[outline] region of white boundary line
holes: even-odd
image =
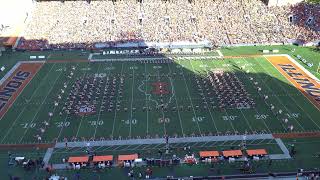
[[[53,86],[54,88],[57,81],[60,77],[62,74],[62,70],[58,77],[54,82],[50,88],[47,95],[46,95],[41,104],[41,107],[40,105],[38,109],[37,107],[37,111],[36,113],[32,119],[32,120],[27,123],[31,123],[30,124],[34,122],[34,120],[38,120],[39,117],[37,117],[41,109],[42,107],[43,109],[43,105],[44,103],[47,99],[50,93],[52,92],[53,88]],[[19,143],[21,143],[21,142],[30,128],[29,126],[24,132],[23,135],[20,140]],[[65,65],[64,66],[65,68]]]
[[[5,139],[9,134],[10,132],[11,134],[12,129],[15,125],[18,120],[20,119],[20,115],[23,113],[27,106],[24,106],[21,110],[18,117],[16,117],[14,121],[11,125],[9,129],[6,134],[1,141],[2,144]],[[41,84],[42,80],[39,85],[33,92],[30,98],[29,97],[29,101],[31,101],[33,97],[36,93],[34,92],[37,92],[38,88],[40,87],[42,83]],[[47,78],[47,76],[49,73],[48,73],[43,77],[46,78]],[[52,72],[51,71],[53,67],[54,66],[52,66],[49,71],[50,72]],[[22,90],[20,94],[18,95],[22,94],[23,90]],[[17,96],[16,100],[18,98]],[[28,104],[29,103],[25,104],[28,105]]]
[[[170,84],[172,88],[172,92],[174,95],[175,99],[175,103],[177,107],[177,112],[179,113],[177,113],[179,118],[181,130],[182,132],[183,137],[184,135],[184,131],[182,123],[182,120],[179,108],[179,106],[177,98],[175,91],[175,89],[173,83],[174,83],[171,77],[169,77]],[[170,64],[167,64],[169,69],[170,75],[172,72],[170,66]]]
[[[93,137],[93,139],[95,139],[98,126],[98,122],[99,122],[101,117],[102,103],[103,100],[100,101],[100,106],[98,115],[98,119],[96,123],[95,129]],[[109,69],[108,71],[108,75],[107,76],[109,77],[111,73],[112,69]],[[101,63],[98,68],[97,73],[99,73],[99,70],[101,66]],[[110,66],[107,67],[112,67],[112,63],[111,62]],[[103,96],[105,93],[104,91]]]
[[[284,56],[287,57],[290,61],[296,65],[311,78],[317,82],[318,83],[320,83],[320,80],[311,73],[301,65],[297,62],[290,56],[286,54],[283,54],[277,56]],[[299,91],[300,93],[304,95],[307,100],[313,105],[314,105],[314,107],[320,111],[320,110],[314,102],[313,102],[301,91],[296,87]],[[286,76],[285,78],[295,87],[295,85],[289,80],[288,79]],[[265,56],[263,57],[267,59],[268,56]],[[276,56],[278,55],[269,55],[272,56]],[[273,63],[272,65],[274,66]],[[280,71],[279,72],[282,74]]]
[[[24,90],[29,84],[38,72],[39,72],[42,67],[44,63],[43,63],[39,69],[35,73],[28,83],[23,87],[21,91],[13,101],[6,111],[3,114],[0,119],[1,120],[9,110],[14,104],[16,100],[17,100]],[[32,63],[28,61],[21,61],[17,63],[16,64],[12,69],[15,69],[12,71],[10,70],[0,81],[0,86],[4,85],[3,84],[13,73],[22,63]],[[38,61],[36,62],[32,62],[35,63],[41,63],[45,61]],[[3,79],[3,83],[2,81]]]
[[[216,50],[216,51],[219,55],[219,58],[223,58],[224,56],[220,50]]]
[[[296,65],[302,70],[309,76],[313,79],[317,81],[319,84],[320,82],[320,80],[311,73],[306,69],[299,63],[293,58],[289,55],[287,54],[278,54],[274,55],[262,55],[266,57],[279,56],[284,56],[286,57]]]
[[[296,65],[309,76],[309,77],[314,78],[315,81],[319,82],[319,79],[317,78],[306,69],[297,62],[292,58],[288,55],[282,55],[286,57]],[[302,95],[317,109],[320,111],[320,110],[314,102],[313,102],[300,90],[286,77],[284,76]],[[309,114],[305,112],[303,108],[298,104],[296,105],[303,111],[304,111],[312,122],[319,128],[319,125],[313,120]],[[295,99],[290,96],[293,101],[296,102]],[[274,68],[278,69],[277,68],[271,63],[274,67]],[[268,60],[266,57],[264,58]],[[301,124],[298,122],[297,120],[298,124]],[[273,56],[275,55],[270,55]],[[282,74],[280,71],[279,72]],[[269,62],[270,64],[270,61]]]
[[[0,86],[8,79],[19,66],[23,63],[45,63],[45,61],[20,61],[18,62],[5,74],[3,78],[1,78],[0,82]]]
[[[11,76],[16,69],[20,66],[21,62],[17,62],[4,76],[0,81],[0,86]]]
[[[113,139],[114,137],[115,125],[117,116],[117,112],[116,108],[114,113],[113,120],[112,130],[111,135]],[[124,63],[122,63],[121,66],[121,72],[120,73],[122,77],[123,71]],[[118,102],[119,96],[118,94],[120,93],[117,93],[116,102]]]
[[[151,138],[147,139],[137,139],[121,140],[117,140],[95,141],[90,141],[90,147],[110,146],[127,145],[138,145],[145,144],[143,145],[158,144],[165,144],[165,139],[163,138]],[[242,141],[244,135],[227,135],[225,136],[206,136],[190,137],[170,138],[169,140],[171,144],[182,143],[204,142],[220,141]],[[246,135],[246,140],[269,139],[275,139],[272,134],[253,134],[249,135]],[[87,141],[79,141],[75,142],[68,142],[68,147],[70,148],[85,147]],[[55,148],[58,149],[64,149],[65,147],[65,143],[63,142],[59,142],[55,144]]]

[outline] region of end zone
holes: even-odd
[[[1,119],[12,105],[19,95],[35,75],[41,68],[44,63],[43,61],[33,62],[26,62],[22,61],[17,63],[4,77],[0,82],[0,119]]]
[[[268,61],[290,82],[316,107],[320,112],[320,87],[319,80],[315,77],[309,72],[294,61],[290,56],[286,55],[276,55],[271,56],[265,56]]]

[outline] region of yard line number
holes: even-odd
[[[60,69],[56,69],[56,72],[66,71],[68,69],[64,68],[58,68]]]
[[[222,116],[222,119],[225,121],[232,121],[236,120],[238,116],[232,115],[228,116]]]
[[[127,125],[131,125],[129,124],[136,125],[138,121],[139,120],[133,119],[129,119],[127,120],[122,120],[122,122],[123,122]]]
[[[133,70],[137,70],[139,68],[136,66],[132,66],[128,69]]]
[[[100,120],[96,120],[98,121],[88,121],[88,123],[92,126],[100,126],[104,124],[104,121]]]
[[[170,123],[170,118],[165,117],[167,118],[164,117],[160,117],[159,119],[158,117],[158,121],[161,125],[161,123]]]
[[[36,123],[24,123],[20,124],[23,128],[35,128],[36,127]]]
[[[105,73],[96,73],[95,76],[95,78],[103,78],[107,76],[107,74]]]
[[[114,70],[116,68],[112,66],[110,67],[106,67],[105,70]]]
[[[55,124],[57,128],[68,127],[70,124],[70,122],[68,121],[64,122],[56,122]]]
[[[89,68],[82,68],[79,70],[84,71],[90,71],[92,69],[88,67]]]
[[[202,64],[198,66],[202,68],[207,68],[209,66],[206,64]]]
[[[153,66],[153,69],[161,69],[163,67],[161,66]]]
[[[267,119],[267,117],[270,115],[264,114],[257,114],[253,116],[258,120],[262,120]]]
[[[194,122],[201,122],[206,118],[204,117],[193,117],[192,120]]]
[[[286,114],[288,118],[298,118],[300,115],[300,113],[288,113]]]

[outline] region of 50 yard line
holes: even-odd
[[[177,108],[179,120],[180,121],[180,125],[182,133],[183,137],[184,136],[184,132],[182,122],[179,108],[177,99],[174,87],[173,82],[171,77],[169,77],[170,83],[173,88],[173,92],[172,92],[174,95]],[[172,74],[171,69],[169,64],[167,64],[169,69],[170,74]]]
[[[161,78],[160,79],[159,69],[157,69],[157,76],[158,82],[160,82]],[[166,126],[165,127],[165,122],[163,122],[164,131],[164,135],[167,135]],[[165,117],[164,118],[164,113],[162,107],[161,109],[162,117],[163,121]]]

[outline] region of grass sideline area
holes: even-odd
[[[230,134],[239,133],[284,133],[289,131],[282,121],[286,117],[294,127],[294,132],[310,132],[319,131],[319,111],[264,57],[239,57],[243,55],[262,55],[262,49],[278,49],[280,54],[288,54],[317,77],[320,75],[316,72],[320,57],[319,52],[312,48],[288,46],[251,47],[221,48],[223,56],[239,56],[222,60],[180,60],[170,64],[152,63],[145,64],[138,62],[100,62],[90,63],[81,61],[86,61],[90,52],[81,51],[37,52],[25,52],[5,53],[0,59],[2,63],[6,68],[0,75],[4,76],[18,61],[27,60],[32,55],[46,55],[47,61],[23,91],[17,98],[13,105],[0,121],[1,131],[1,144],[15,144],[50,143],[55,141],[74,140],[128,139],[137,138],[154,138],[161,137],[165,134],[175,137]],[[63,112],[63,104],[67,103],[67,98],[76,82],[80,80],[78,77],[94,76],[109,77],[116,80],[115,91],[119,90],[120,86],[119,82],[123,73],[125,76],[123,93],[121,99],[119,94],[115,95],[114,104],[120,99],[123,109],[109,112],[102,111],[102,95],[98,95],[97,104],[97,114],[83,116],[69,115]],[[258,106],[254,108],[233,109],[219,110],[216,97],[204,94],[204,87],[199,88],[196,80],[201,80],[208,75],[209,70],[217,70],[235,74]],[[315,160],[319,152],[319,138],[295,138],[282,140],[289,149],[291,144],[296,144],[297,153],[292,160],[280,160],[271,164],[267,162],[252,162],[256,173],[294,171],[298,168],[310,168],[319,167],[319,163]],[[168,168],[154,168],[154,177],[165,177],[166,175],[183,176],[238,174],[241,164],[220,163],[215,168],[208,165],[172,167]],[[8,173],[22,177],[46,177],[46,173],[38,170],[25,172],[22,168],[12,168],[6,166],[8,151],[33,158],[44,155],[44,150],[35,151],[12,149],[0,151],[1,164],[11,170],[0,172],[0,174]],[[196,144],[191,144],[193,151],[216,149],[220,151],[242,143],[233,141],[220,146],[214,143],[203,146]],[[51,162],[56,164],[63,157],[70,155],[80,155],[85,153],[84,149],[79,148],[54,152]],[[98,172],[94,178],[105,178],[112,177],[127,178],[128,169],[112,169],[105,172]],[[100,153],[118,154],[134,152],[138,147],[119,146],[110,148],[98,147]],[[279,152],[278,147],[269,142],[252,142],[251,148],[266,148],[268,152],[275,153]],[[170,93],[160,96],[154,93],[155,82],[165,82],[165,87]],[[41,140],[36,140],[44,121],[48,121],[49,125],[43,135]],[[298,54],[314,64],[312,68],[308,67],[296,59]],[[168,103],[168,110],[160,112],[156,105],[163,101]],[[57,171],[71,178],[75,176],[76,171]],[[139,151],[143,155],[156,154],[158,147],[147,151]],[[80,170],[81,177],[92,177],[89,170]],[[270,104],[283,111],[280,115],[270,110]],[[208,109],[204,108],[203,101],[214,102]],[[142,107],[151,107],[151,111],[143,111]],[[267,103],[263,99],[263,95],[268,95]],[[184,106],[181,111],[172,109]],[[53,112],[53,117],[48,116],[49,112]],[[177,150],[183,146],[176,144]],[[159,145],[159,149],[164,149],[164,145]],[[257,92],[257,87],[261,87],[261,91]],[[145,170],[137,168],[136,172]],[[68,77],[72,71],[73,77]],[[141,147],[148,150],[148,146]],[[116,55],[114,58],[123,58]],[[56,99],[60,95],[62,99]],[[53,105],[57,101],[59,105]],[[65,92],[61,93],[62,88]]]
[[[320,138],[300,138],[298,139],[288,139],[284,140],[286,146],[289,147],[293,144],[295,145],[297,152],[293,159],[273,161],[270,166],[270,161],[265,161],[253,162],[255,173],[280,172],[296,172],[299,168],[303,168],[306,170],[315,170],[315,167],[319,167],[320,163],[314,158],[315,154],[319,153],[320,143]],[[160,177],[164,178],[171,174],[176,177],[203,176],[219,176],[226,175],[241,174],[240,167],[241,169],[241,164],[237,163],[235,164],[225,163],[221,163],[214,166],[202,164],[203,165],[194,165],[192,166],[186,165],[170,167],[153,167],[153,177]],[[114,177],[118,179],[128,179],[127,174],[129,170],[125,168],[113,168],[100,171],[95,171],[86,169],[78,171],[72,170],[59,170],[53,172],[73,180],[79,174],[82,179],[106,179]],[[28,179],[33,178],[38,179],[42,179],[49,176],[49,174],[42,170],[36,170],[26,171],[20,167],[16,167],[8,166],[8,150],[0,150],[0,174],[7,178],[10,175],[20,177],[23,179]],[[40,150],[39,154],[36,150],[9,150],[14,155],[23,155],[27,157],[33,157],[37,158],[45,153]],[[134,172],[144,172],[145,168],[134,167]]]

